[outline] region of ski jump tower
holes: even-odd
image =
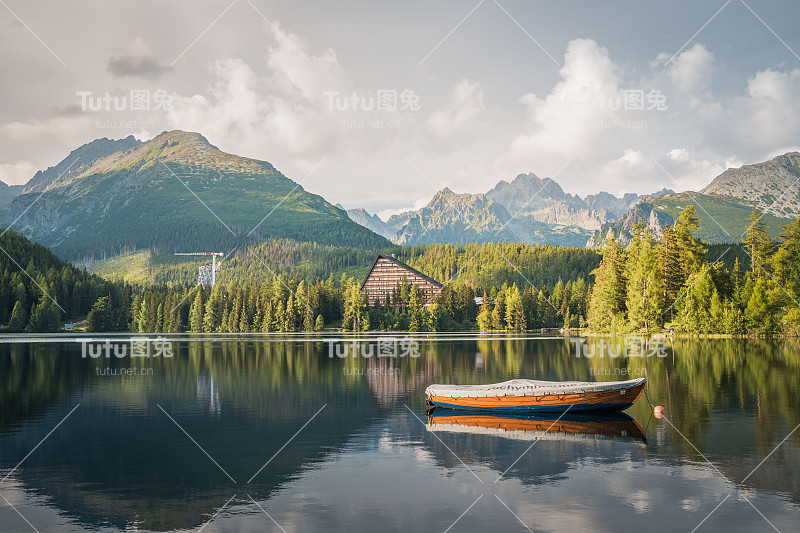
[[[193,252],[191,253],[175,253],[176,256],[212,256],[212,265],[202,265],[199,267],[198,278],[198,284],[204,287],[214,287],[215,283],[219,276],[220,264],[215,261],[217,256],[223,257],[224,253],[210,252]]]

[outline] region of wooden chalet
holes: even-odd
[[[442,289],[442,284],[400,261],[392,255],[379,254],[361,286],[361,290],[366,296],[368,302],[373,305],[385,303],[386,299],[391,296],[396,288],[405,280],[409,283],[418,287],[422,290],[423,298],[423,304],[425,304]]]

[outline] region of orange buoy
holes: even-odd
[[[665,409],[661,406],[655,406],[654,409],[654,416],[659,419],[663,418],[664,410]]]

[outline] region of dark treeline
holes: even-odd
[[[742,245],[706,245],[695,237],[699,225],[692,205],[656,239],[640,225],[626,250],[610,239],[601,255],[593,250],[509,243],[397,247],[390,250],[412,266],[442,281],[445,288],[427,305],[418,289],[404,282],[382,305],[368,305],[359,288],[376,252],[283,240],[265,241],[226,258],[216,288],[196,287],[196,262],[181,263],[174,257],[162,257],[160,282],[145,286],[105,280],[57,259],[49,250],[9,231],[0,238],[5,253],[0,256],[0,320],[5,331],[57,331],[63,323],[85,319],[88,331],[181,332],[290,332],[340,328],[346,331],[521,331],[545,328],[586,329],[601,333],[625,333],[671,329],[681,334],[796,335],[800,332],[800,218],[787,226],[777,242],[771,240],[758,214],[754,212]]]
[[[174,307],[160,301],[173,291],[154,291],[131,303],[127,327],[133,331],[258,332],[319,330],[323,327],[340,327],[346,331],[392,331],[521,330],[545,328],[585,326],[588,306],[588,274],[599,265],[600,256],[596,251],[545,245],[494,243],[458,245],[429,245],[389,250],[413,266],[444,281],[444,288],[436,298],[427,304],[416,287],[403,283],[383,305],[369,305],[360,291],[360,285],[377,253],[284,240],[264,242],[228,259],[223,282],[213,290],[203,289],[187,300],[191,305],[188,315],[182,318],[178,309],[170,319],[163,310]],[[169,278],[180,279],[194,275],[195,265],[175,264]],[[331,271],[342,273],[336,279]]]
[[[318,278],[325,279],[332,275],[338,280],[342,273],[357,277],[365,275],[378,253],[397,253],[398,248],[366,250],[360,248],[324,245],[313,242],[300,242],[289,239],[273,239],[253,244],[232,248],[234,252],[222,258],[225,270],[224,279],[226,283],[235,282],[239,284],[259,284],[268,275],[282,275],[303,280],[307,283],[314,283]],[[148,268],[149,280],[155,285],[188,285],[196,282],[198,266],[207,263],[208,259],[192,259],[167,253],[151,255]],[[213,251],[219,252],[226,250],[221,247]]]
[[[10,231],[4,231],[0,238],[0,323],[9,332],[41,332],[58,331],[61,321],[86,316],[95,301],[100,297],[117,294],[118,285],[88,273],[60,260],[45,247],[31,242],[20,235]]]
[[[599,265],[600,256],[596,250],[548,245],[503,242],[499,243],[478,243],[457,245],[445,244],[432,244],[401,248],[397,257],[413,267],[442,282],[457,279],[481,291],[490,291],[492,287],[500,288],[504,283],[539,287],[544,284],[552,288],[560,281],[564,282],[581,278],[588,279],[589,274]]]
[[[537,287],[543,284],[553,287],[559,280],[566,281],[588,276],[599,264],[601,255],[595,250],[523,243],[480,243],[459,245],[445,244],[429,244],[410,247],[392,247],[368,250],[352,247],[322,245],[314,242],[299,242],[288,239],[275,239],[237,248],[234,253],[224,259],[225,281],[241,284],[258,284],[265,278],[265,273],[301,279],[308,283],[331,276],[338,280],[342,274],[361,279],[367,274],[378,253],[394,254],[401,260],[443,283],[457,278],[480,291],[501,286],[505,283],[522,285],[531,284]],[[208,260],[189,260],[169,254],[151,255],[148,280],[155,285],[190,284],[196,282],[198,266]]]
[[[302,280],[276,276],[257,285],[218,284],[213,288],[161,288],[139,289],[125,283],[116,305],[113,297],[99,297],[88,316],[86,328],[90,331],[126,330],[136,332],[284,332],[319,331],[326,327],[340,327],[345,331],[452,331],[481,329],[518,331],[547,327],[584,327],[588,300],[588,287],[582,278],[564,283],[559,281],[551,292],[544,286],[537,290],[531,287],[519,289],[516,284],[493,287],[477,301],[475,289],[460,282],[445,285],[442,291],[426,306],[420,289],[409,283],[402,283],[382,305],[369,305],[360,290],[360,279],[343,276],[337,281],[332,277],[309,284]]]
[[[9,256],[2,255],[3,275],[0,285],[0,323],[6,332],[58,331],[63,323],[85,320],[88,331],[181,332],[238,332],[311,331],[333,326],[355,331],[378,330],[431,331],[489,329],[510,330],[585,325],[589,287],[585,280],[601,259],[595,251],[523,244],[429,245],[404,249],[399,247],[385,250],[399,255],[417,267],[433,273],[445,282],[443,291],[427,306],[417,288],[403,283],[384,305],[369,306],[360,292],[360,284],[377,252],[283,240],[266,241],[226,258],[218,285],[213,289],[196,287],[196,261],[183,262],[172,256],[164,256],[149,268],[161,270],[155,276],[160,282],[142,286],[99,278],[58,259],[47,249],[9,231],[1,240]]]

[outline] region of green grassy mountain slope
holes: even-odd
[[[743,204],[734,198],[696,193],[678,193],[665,195],[654,199],[652,203],[654,208],[670,215],[673,219],[677,218],[682,209],[691,204],[695,205],[701,231],[698,236],[703,240],[710,243],[725,242],[739,242],[751,223],[746,220],[754,208]],[[790,222],[792,218],[780,218],[770,214],[764,214],[762,221],[769,226],[769,232],[774,237],[781,233],[782,227]]]
[[[664,226],[672,224],[683,209],[689,205],[695,205],[700,228],[696,236],[708,243],[721,243],[740,242],[749,225],[747,219],[753,208],[731,197],[690,192],[664,194],[656,197],[645,197],[620,219],[614,222],[606,224],[589,240],[587,247],[600,248],[612,233],[623,245],[628,243],[635,223],[642,222],[655,235],[659,237]],[[778,217],[765,213],[762,220],[769,227],[768,231],[773,238],[782,232],[782,228],[793,219]]]
[[[384,238],[350,220],[345,212],[284,176],[269,163],[222,152],[197,133],[173,131],[163,133],[149,141],[99,158],[81,172],[64,175],[37,200],[38,192],[22,195],[11,203],[7,216],[7,223],[22,215],[13,228],[31,239],[49,247],[60,256],[71,259],[99,258],[136,250],[148,249],[161,253],[177,251],[228,251],[237,246],[269,238],[288,238],[325,244],[344,244],[360,248],[375,248],[390,245]]]

